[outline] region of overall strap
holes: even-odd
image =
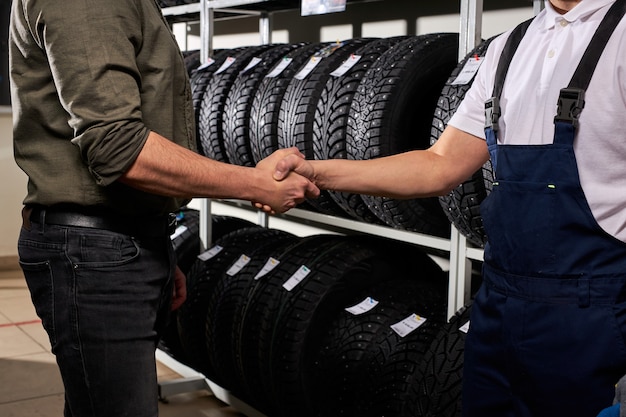
[[[505,45],[499,60],[495,78],[495,82],[492,96],[485,104],[485,128],[491,128],[495,133],[498,129],[498,120],[501,113],[500,108],[499,101],[508,70],[512,59],[516,51],[530,24],[534,17],[523,22],[513,29]]]
[[[626,11],[626,0],[617,0],[608,11],[596,31],[583,55],[569,84],[568,87],[561,89],[558,102],[557,113],[554,119],[555,127],[555,133],[565,133],[563,134],[573,135],[578,125],[578,118],[584,107],[585,102],[584,100],[585,92],[588,87],[600,57],[616,27],[622,19]],[[555,134],[555,141],[559,138],[565,138],[566,136]]]
[[[492,97],[485,102],[485,134],[486,142],[490,156],[491,163],[494,174],[497,170],[497,147],[498,121],[501,114],[499,100],[511,61],[517,49],[529,26],[534,18],[523,22],[513,29],[508,38],[501,55],[497,66],[493,92]]]

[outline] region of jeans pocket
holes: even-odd
[[[132,237],[111,232],[101,231],[93,231],[89,233],[82,233],[79,238],[80,243],[79,246],[78,258],[72,260],[74,263],[83,267],[90,266],[88,267],[98,268],[123,265],[131,262],[138,256],[140,251],[138,245]]]
[[[55,321],[55,301],[53,279],[50,261],[46,261],[33,263],[25,262],[20,260],[20,264],[26,280],[37,315],[41,318],[43,326],[48,334],[51,345],[55,346],[56,342]]]

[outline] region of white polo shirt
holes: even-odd
[[[560,89],[567,86],[592,36],[614,0],[583,0],[565,15],[560,15],[546,2],[547,7],[532,22],[513,59],[506,78],[501,99],[502,115],[499,122],[499,144],[541,144],[552,143],[554,134],[554,119]],[[594,216],[602,229],[626,243],[626,19],[622,19],[602,55],[589,85],[574,146],[583,189]],[[492,96],[497,63],[510,31],[493,40],[471,87],[449,124],[484,139],[484,102]]]

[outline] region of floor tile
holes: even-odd
[[[38,353],[46,352],[45,348],[34,340],[18,326],[12,325],[3,325],[0,329],[0,358],[11,358]]]
[[[0,404],[0,416],[5,417],[60,417],[63,415],[64,399],[64,394],[55,394],[26,400]]]
[[[19,357],[0,359],[0,403],[9,403],[19,401],[30,400],[41,397],[46,397],[57,394],[63,394],[63,388],[61,378],[53,355],[49,353],[39,353],[31,355],[24,355]],[[1,412],[0,415],[5,416]]]

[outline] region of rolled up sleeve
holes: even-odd
[[[80,149],[81,157],[98,184],[107,185],[113,182],[128,169],[140,152],[147,138],[149,130],[142,121],[141,106],[141,76],[136,61],[137,52],[142,46],[141,10],[135,7],[135,2],[124,0],[63,0],[61,8],[57,0],[45,0],[28,3],[36,5],[36,16],[31,27],[47,56],[61,104],[68,114],[68,123],[75,133],[71,141]]]

